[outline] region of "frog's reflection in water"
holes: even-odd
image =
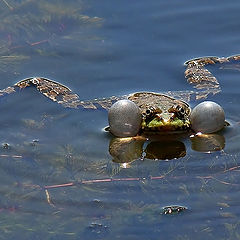
[[[113,162],[125,164],[125,167],[134,160],[148,158],[146,159],[161,160],[168,160],[181,158],[186,155],[186,148],[184,142],[182,141],[183,137],[173,136],[155,136],[151,137],[137,136],[138,137],[120,138],[114,138],[110,141],[109,148],[109,152],[113,158]],[[222,150],[225,146],[225,140],[224,136],[217,134],[196,134],[190,136],[191,145],[193,150],[201,152],[209,152],[218,151]]]

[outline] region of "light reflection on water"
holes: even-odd
[[[3,145],[0,151],[0,193],[1,231],[5,239],[30,239],[34,237],[60,239],[58,238],[109,239],[115,237],[127,239],[159,239],[159,237],[175,239],[215,239],[219,238],[226,239],[239,233],[238,179],[239,163],[239,119],[238,108],[239,98],[237,88],[239,84],[237,71],[216,69],[215,72],[222,85],[223,92],[211,99],[223,105],[231,125],[224,133],[226,147],[222,150],[209,154],[192,150],[189,138],[182,139],[186,152],[184,157],[170,160],[154,160],[151,154],[159,154],[157,144],[143,143],[143,148],[147,157],[130,162],[128,168],[122,168],[112,157],[108,150],[113,137],[101,130],[107,125],[107,111],[101,110],[65,109],[42,96],[33,89],[27,89],[17,94],[1,99],[0,141]],[[181,63],[190,58],[206,55],[229,55],[238,53],[238,44],[239,34],[234,27],[238,22],[238,5],[232,1],[224,4],[210,5],[206,2],[199,5],[185,1],[180,6],[178,2],[166,3],[153,0],[147,3],[143,1],[136,3],[124,2],[118,3],[118,8],[107,0],[100,3],[91,0],[89,8],[83,9],[83,14],[100,17],[103,21],[96,23],[79,25],[75,20],[62,17],[47,28],[46,35],[40,37],[41,31],[34,31],[34,37],[16,34],[5,25],[1,35],[1,41],[7,41],[9,33],[13,39],[12,45],[8,45],[11,54],[25,54],[31,58],[17,66],[9,65],[2,73],[1,88],[11,85],[23,78],[35,75],[41,75],[60,82],[67,85],[85,99],[125,94],[136,91],[145,90],[157,91],[190,89],[183,76],[184,68]],[[182,205],[188,207],[188,211],[175,215],[161,215],[161,208],[168,205]],[[106,179],[114,178],[116,181],[97,183],[81,184],[80,180]],[[74,183],[74,186],[58,187],[45,191],[44,187],[56,184]],[[48,34],[52,35],[48,42],[30,46],[26,43],[29,38],[32,43],[49,38]],[[21,14],[23,10],[8,13],[3,2],[1,7],[8,15]],[[76,7],[80,2],[70,1],[68,6]],[[66,27],[61,33],[56,29],[64,23]],[[27,5],[25,10],[31,10],[32,6]],[[12,46],[24,46],[13,50]],[[47,1],[39,1],[44,5]],[[160,177],[155,180],[150,177]]]

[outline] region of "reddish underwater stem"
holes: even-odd
[[[104,179],[96,179],[88,180],[84,180],[77,182],[72,182],[63,184],[51,185],[44,186],[44,189],[49,189],[65,187],[73,186],[81,184],[96,183],[114,182],[121,181],[135,181],[144,180],[147,178],[108,178]],[[156,177],[152,178],[152,177],[149,179],[160,179]]]
[[[76,182],[64,183],[66,184],[48,185],[44,186],[44,189],[49,189],[65,187],[74,186],[82,184],[101,183],[111,182],[126,181],[135,181],[148,180],[146,179],[153,180],[159,180],[164,178],[166,176],[164,175],[160,175],[162,176],[157,176],[153,177],[151,176],[148,178],[142,178],[138,177],[134,178],[112,178],[100,179],[84,180]],[[212,176],[197,176],[197,178],[206,179],[210,179],[215,180],[223,184],[235,186],[237,186],[240,184],[236,184],[220,180]],[[240,168],[240,166],[237,166],[230,168],[223,171],[222,173],[225,173],[229,171],[233,171],[239,168]],[[218,175],[217,173],[216,175]]]

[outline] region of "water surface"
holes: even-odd
[[[0,141],[2,145],[0,155],[0,187],[1,239],[77,239],[204,239],[238,239],[240,231],[239,226],[239,183],[238,178],[239,164],[239,71],[235,68],[222,69],[218,66],[212,66],[211,70],[218,79],[222,88],[222,93],[209,97],[223,106],[231,126],[220,133],[225,138],[225,146],[223,150],[209,153],[195,151],[189,138],[177,139],[174,143],[186,152],[184,157],[168,160],[160,160],[157,149],[161,148],[162,142],[146,142],[135,147],[132,155],[126,155],[132,162],[128,164],[117,163],[108,151],[113,138],[102,129],[107,125],[107,112],[103,110],[66,109],[40,95],[36,90],[31,88],[1,99]],[[32,76],[43,76],[67,85],[84,100],[112,96],[119,96],[138,91],[163,91],[193,90],[184,77],[184,62],[192,58],[204,56],[227,56],[239,53],[239,13],[240,5],[238,1],[173,1],[169,2],[152,0],[148,1],[51,1],[23,1],[1,1],[0,46],[1,75],[0,88],[5,88],[24,78]],[[170,205],[182,205],[188,207],[188,211],[175,215],[161,215],[161,208]],[[109,179],[119,179],[113,182],[80,184],[80,180]],[[45,186],[64,184],[73,182],[75,186],[57,187],[46,191]],[[160,176],[158,180],[150,178]],[[193,107],[197,102],[190,102]]]

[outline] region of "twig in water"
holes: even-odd
[[[138,177],[136,178],[112,178],[100,179],[84,180],[76,182],[64,183],[66,184],[49,185],[44,186],[45,191],[46,190],[49,189],[65,187],[74,186],[82,184],[100,183],[112,182],[127,181],[143,181],[148,179],[144,177],[142,178]],[[159,176],[155,177],[150,176],[149,180],[156,180],[164,178],[165,176],[161,175],[163,176]]]
[[[50,195],[47,189],[45,189],[45,190],[47,201],[49,204],[50,205],[53,207],[55,207],[55,206],[52,202],[50,196]]]
[[[2,0],[10,10],[13,10],[14,9],[6,0]]]

